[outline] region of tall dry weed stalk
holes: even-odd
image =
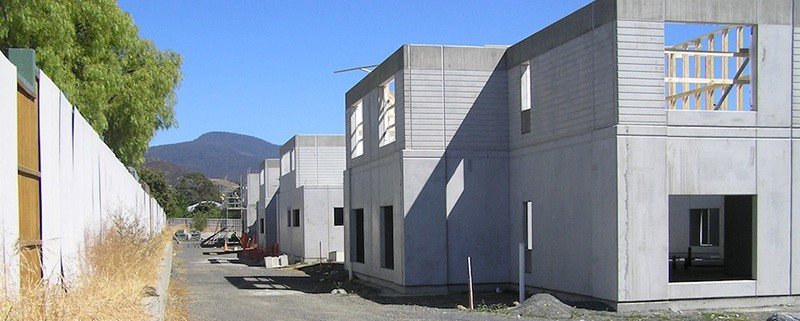
[[[0,299],[0,320],[146,320],[150,319],[142,300],[146,296],[152,295],[165,247],[172,237],[169,230],[156,235],[150,235],[141,221],[128,219],[118,216],[113,218],[110,226],[87,241],[84,251],[81,255],[80,268],[75,277],[56,281],[40,280],[22,280],[21,284],[34,284],[30,290],[25,290],[18,296],[6,296]]]

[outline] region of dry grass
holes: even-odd
[[[23,293],[20,298],[0,297],[0,319],[7,320],[146,320],[150,318],[142,301],[145,296],[152,295],[165,245],[170,241],[172,230],[151,237],[144,226],[137,221],[115,218],[111,227],[101,233],[86,246],[79,274],[70,281],[49,282],[36,280],[31,291]]]
[[[188,300],[187,296],[188,292],[185,282],[183,262],[177,257],[173,261],[173,271],[177,272],[177,277],[173,277],[170,283],[165,310],[165,321],[189,321],[189,314],[187,306]]]

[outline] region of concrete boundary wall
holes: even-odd
[[[163,210],[142,185],[115,156],[76,108],[70,104],[65,95],[45,73],[39,72],[38,98],[40,131],[39,143],[41,172],[41,220],[43,277],[53,283],[62,279],[69,281],[79,272],[81,254],[86,244],[95,241],[102,230],[110,226],[115,216],[136,221],[151,234],[159,233],[165,225],[165,215]],[[16,67],[3,55],[0,59],[0,182],[0,226],[3,230],[1,256],[4,269],[4,290],[12,295],[18,292],[19,266],[17,244],[19,221],[17,174],[17,100],[16,96],[17,76]]]
[[[0,108],[0,183],[0,226],[2,230],[0,237],[2,241],[2,274],[4,278],[3,287],[7,293],[15,293],[19,287],[18,280],[18,271],[19,266],[16,245],[19,234],[19,200],[17,180],[17,165],[18,161],[17,146],[17,111],[16,107],[17,83],[17,76],[16,67],[3,56],[0,60]]]

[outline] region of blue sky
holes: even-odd
[[[208,131],[228,131],[252,135],[280,145],[295,134],[344,133],[344,93],[366,75],[359,71],[333,75],[334,70],[379,63],[404,43],[466,45],[513,44],[587,4],[591,0],[473,1],[382,1],[342,1],[328,2],[296,1],[156,1],[120,0],[121,9],[131,14],[143,37],[153,40],[159,48],[173,50],[182,54],[184,79],[177,93],[176,115],[179,126],[156,134],[150,145],[157,145],[191,140]]]
[[[121,9],[131,14],[143,37],[153,40],[159,48],[173,50],[182,54],[184,79],[177,93],[176,114],[179,127],[157,133],[150,145],[157,145],[191,140],[208,131],[228,131],[252,135],[280,145],[294,134],[344,133],[344,93],[366,75],[359,71],[333,75],[334,70],[379,63],[404,43],[469,45],[512,44],[554,22],[590,2],[586,0],[493,1],[489,2],[452,1],[448,2],[388,1],[351,2],[271,1],[156,1],[120,0]]]

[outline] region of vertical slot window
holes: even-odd
[[[523,212],[522,219],[523,223],[522,234],[524,236],[525,250],[525,272],[529,273],[532,272],[532,266],[531,262],[532,258],[533,240],[533,229],[532,202],[528,201],[523,202]]]
[[[296,153],[295,149],[293,149],[289,152],[290,162],[290,171],[294,171],[296,168],[297,164],[297,160]]]
[[[280,167],[281,175],[285,175],[289,173],[290,171],[290,153],[287,152],[280,156]]]
[[[691,241],[691,245],[704,247],[717,246],[719,245],[719,232],[720,228],[719,219],[719,209],[714,208],[712,209],[691,209],[690,212],[692,230],[690,234],[692,239]]]
[[[300,210],[298,209],[294,209],[292,212],[292,222],[294,227],[300,227]]]
[[[395,97],[395,80],[393,78],[381,86],[381,94],[378,100],[378,105],[380,109],[378,114],[379,146],[384,146],[395,141],[395,105],[396,101]]]
[[[382,256],[382,267],[388,269],[394,269],[394,235],[393,212],[393,206],[385,206],[381,208],[381,232],[382,246],[381,250]]]
[[[341,207],[338,207],[334,208],[334,226],[343,226],[344,224],[343,212],[343,208]]]
[[[520,77],[520,91],[519,95],[521,111],[520,118],[521,134],[525,134],[531,132],[531,107],[532,103],[531,92],[531,85],[530,64],[526,63],[521,66],[522,70]]]
[[[350,152],[351,158],[356,158],[363,155],[364,149],[363,145],[364,141],[363,116],[363,102],[359,100],[355,105],[351,107],[349,120],[350,124],[350,146],[351,150]]]
[[[365,247],[364,239],[365,241],[364,228],[364,209],[354,209],[351,214],[351,244],[351,261],[355,262],[364,263],[365,261]]]

